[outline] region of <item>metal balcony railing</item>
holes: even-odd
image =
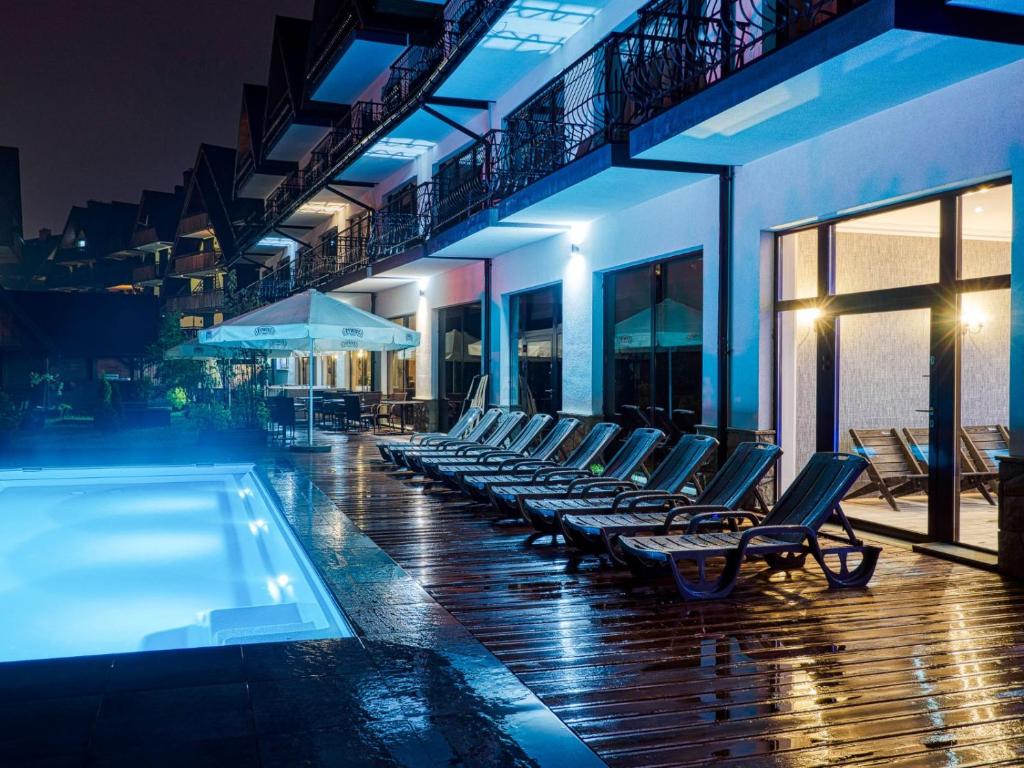
[[[310,63],[306,76],[307,82],[315,86],[324,77],[328,63],[339,44],[354,30],[359,26],[361,20],[357,3],[352,0],[340,0],[330,17],[318,30],[317,40],[312,41]]]
[[[269,113],[264,134],[264,146],[271,149],[282,136],[295,115],[289,94],[285,91],[277,103]]]
[[[235,176],[235,190],[240,188],[255,174],[255,160],[253,151],[251,149],[244,152],[239,152],[237,158]]]

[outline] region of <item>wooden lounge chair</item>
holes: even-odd
[[[1010,438],[1008,428],[1002,425],[981,425],[962,427],[963,442],[972,460],[974,467],[980,471],[985,471],[991,475],[990,489],[995,490],[998,482],[999,470],[998,457],[1009,455],[1009,448]]]
[[[609,422],[603,422],[595,425],[589,432],[561,463],[549,460],[543,461],[530,459],[510,460],[493,473],[464,476],[462,486],[469,496],[482,503],[490,503],[490,487],[537,479],[537,473],[546,470],[589,470],[592,463],[600,457],[605,449],[618,433],[620,429],[619,425]]]
[[[411,457],[418,454],[436,452],[448,445],[463,445],[477,443],[482,443],[486,436],[495,426],[503,412],[498,408],[493,408],[486,411],[463,438],[457,439],[446,437],[428,437],[416,445],[397,451],[393,448],[390,452],[400,466],[406,467],[410,466]]]
[[[470,446],[456,451],[456,456],[423,457],[420,463],[427,475],[438,482],[445,478],[441,471],[448,466],[474,466],[489,465],[492,470],[504,459],[513,458],[525,458],[527,451],[542,431],[548,426],[552,419],[550,415],[538,413],[531,417],[505,449],[488,445]]]
[[[587,487],[593,484],[607,484],[609,480],[628,480],[633,473],[640,470],[644,462],[664,439],[664,432],[651,428],[636,429],[627,437],[599,475],[595,475],[589,470],[541,469],[529,480],[506,485],[492,485],[488,491],[493,506],[500,511],[513,513],[517,510],[539,533],[561,534],[560,525],[554,517],[549,519],[531,515],[522,505],[526,499],[582,494]]]
[[[750,514],[754,526],[738,532],[698,533],[706,519],[718,528],[720,521],[716,513],[695,516],[690,520],[689,533],[682,535],[622,537],[619,545],[626,560],[639,574],[653,567],[668,566],[683,599],[715,599],[727,597],[734,588],[743,560],[752,557],[762,557],[772,569],[800,568],[809,553],[822,569],[831,588],[865,586],[872,577],[881,549],[864,544],[855,535],[839,505],[841,499],[869,464],[865,458],[853,454],[818,453],[813,456],[763,521]],[[821,546],[818,530],[833,514],[838,515],[849,540],[837,545]],[[697,575],[694,581],[682,572],[679,564],[685,560],[696,565]],[[725,560],[718,576],[710,576],[707,571],[708,560]],[[838,559],[838,570],[833,570],[825,559],[834,557]],[[851,565],[851,555],[860,561]]]
[[[869,461],[866,472],[869,482],[850,492],[847,499],[876,493],[888,503],[895,512],[900,510],[895,496],[927,492],[927,473],[905,438],[894,428],[884,429],[849,429],[855,452]]]
[[[603,514],[571,514],[562,516],[562,528],[568,543],[583,551],[605,553],[615,562],[625,565],[616,548],[619,536],[643,533],[670,533],[674,528],[685,528],[694,515],[716,512],[725,513],[738,509],[751,498],[756,498],[761,509],[767,512],[767,507],[758,490],[758,485],[783,452],[776,444],[747,442],[738,444],[718,471],[689,506],[676,506],[666,512],[656,499],[657,509],[643,508],[648,503],[643,494],[622,493],[614,498],[610,512]],[[731,519],[728,514],[720,514],[723,526],[735,528],[738,521]]]
[[[541,519],[548,528],[553,521],[563,533],[562,518],[567,514],[610,514],[618,495],[625,495],[638,503],[642,501],[649,511],[654,504],[666,512],[673,503],[688,503],[691,499],[679,492],[687,482],[693,481],[699,494],[700,486],[694,475],[707,460],[710,453],[719,443],[709,436],[683,435],[659,464],[643,488],[630,479],[599,478],[588,484],[580,495],[531,498],[522,501],[523,512],[532,521]]]
[[[996,502],[988,488],[987,484],[998,477],[998,469],[994,473],[990,471],[976,467],[968,450],[964,436],[960,436],[960,486],[962,490],[977,490],[989,504],[995,506]],[[926,428],[904,428],[903,432],[911,448],[923,469],[928,470],[930,454],[930,430]]]
[[[419,473],[426,473],[422,462],[431,458],[457,458],[466,456],[475,449],[481,449],[502,448],[520,426],[526,417],[525,413],[521,411],[508,411],[500,414],[496,421],[492,430],[481,441],[447,441],[430,450],[406,452],[404,457],[409,467],[414,469]]]
[[[391,450],[402,451],[421,444],[429,438],[445,438],[460,439],[466,436],[482,413],[481,409],[474,407],[467,409],[447,433],[431,432],[415,433],[407,440],[398,441],[394,440],[378,441],[377,447],[382,457],[385,461],[395,462]]]

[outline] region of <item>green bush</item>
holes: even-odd
[[[0,391],[0,430],[15,430],[19,425],[19,417],[18,410],[14,403],[6,392]]]
[[[168,390],[166,397],[169,404],[174,411],[180,411],[184,409],[187,403],[187,394],[185,388],[178,386]]]
[[[230,411],[224,406],[218,403],[194,403],[189,408],[187,414],[190,426],[200,432],[218,432],[228,430],[232,425],[232,419]]]

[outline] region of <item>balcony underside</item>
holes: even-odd
[[[655,170],[648,167],[630,167],[624,155],[624,148],[607,145],[593,151],[530,185],[501,202],[498,207],[499,220],[504,224],[530,223],[566,226],[590,221],[639,204],[708,178],[707,174],[670,170]]]
[[[483,124],[473,127],[472,122],[486,113],[486,104],[482,102],[477,106],[453,106],[449,104],[431,104],[426,108],[421,107],[399,123],[369,150],[382,154],[408,146],[408,152],[414,156],[440,142],[455,130],[451,124],[440,119],[428,110],[433,110],[459,125],[473,130],[478,127],[480,133],[487,131],[487,126]]]
[[[877,0],[834,20],[825,29],[800,39],[688,99],[630,132],[630,153],[636,158],[740,165],[749,162],[934,91],[1024,58],[1024,46],[896,28],[898,0]]]
[[[324,290],[342,290],[357,293],[376,293],[426,278],[430,278],[453,269],[473,264],[475,260],[471,259],[437,258],[423,257],[424,250],[422,246],[416,246],[401,254],[387,258],[375,263],[371,269],[365,268],[352,272],[333,282]]]
[[[572,3],[531,4],[523,0],[516,0],[487,32],[437,91],[436,96],[493,101],[503,95],[589,24],[607,4],[610,0],[582,0]]]
[[[557,225],[521,222],[513,223],[500,221],[496,209],[487,209],[434,235],[427,243],[426,255],[444,258],[491,257],[567,232],[570,225]]]
[[[325,118],[315,125],[311,122],[291,122],[269,150],[266,155],[266,160],[297,162],[312,150],[327,134],[330,128],[329,121]]]
[[[246,198],[258,198],[265,199],[281,181],[295,166],[291,164],[284,164],[284,169],[280,172],[267,173],[255,172],[250,174],[236,190],[236,196]]]
[[[334,61],[311,95],[314,100],[342,104],[351,104],[368,88],[381,72],[390,67],[407,46],[407,35],[399,32],[386,32],[367,30],[356,30],[340,45]]]

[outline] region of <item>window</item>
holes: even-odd
[[[416,348],[387,353],[388,377],[388,386],[391,392],[404,392],[411,397],[415,394],[416,384]],[[392,322],[412,330],[416,330],[416,314],[410,314],[390,319]]]
[[[511,376],[510,389],[511,401],[529,413],[547,413],[555,417],[562,406],[561,372],[562,352],[562,306],[561,285],[544,288],[510,296]]]
[[[630,268],[609,274],[606,279],[606,348],[611,352],[606,357],[605,387],[606,411],[622,416],[639,412],[654,426],[664,426],[668,421],[691,426],[700,419],[702,397],[703,257],[697,254]]]

